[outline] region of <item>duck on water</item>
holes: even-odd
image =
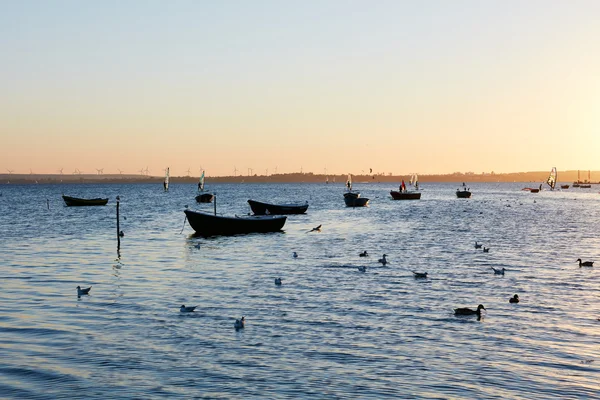
[[[454,310],[456,316],[457,315],[477,315],[479,318],[481,315],[481,309],[485,310],[485,307],[481,304],[477,306],[479,307],[475,310],[468,308],[458,308]]]

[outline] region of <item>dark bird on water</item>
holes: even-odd
[[[189,306],[181,305],[180,310],[180,312],[194,312],[195,308],[197,308],[197,306]]]
[[[475,310],[468,308],[458,308],[454,310],[456,316],[457,315],[475,315],[479,316],[481,315],[481,311],[482,309],[486,310],[484,306],[480,304],[477,308],[477,310]]]
[[[593,267],[593,261],[589,261],[583,262],[582,261],[579,257],[576,261],[580,262],[579,263],[579,267]]]
[[[119,233],[119,237],[124,237],[124,232],[121,230]]]
[[[490,248],[483,247],[483,252],[488,253],[489,253]]]
[[[274,281],[275,285],[280,286],[282,285],[282,280],[279,276],[277,279],[276,277]]]
[[[360,253],[359,254],[360,257],[365,257],[369,256],[369,255],[366,250]]]
[[[367,268],[366,266],[359,266],[358,269],[359,272],[366,272]]]
[[[243,316],[240,320],[236,319],[234,323],[234,328],[237,330],[244,329],[245,325],[245,317]]]
[[[500,275],[504,275],[506,269],[505,268],[499,269],[497,269],[493,267],[491,267],[494,271],[494,273]]]
[[[427,278],[427,272],[417,272],[413,271],[414,277],[417,278]]]
[[[388,256],[385,254],[383,254],[382,258],[378,260],[378,262],[384,264],[382,265],[386,265],[388,262],[386,258]]]
[[[92,287],[81,289],[81,287],[79,286],[77,286],[77,295],[79,296],[84,295],[88,295]]]
[[[478,244],[476,240],[475,245],[475,249],[478,249],[482,247],[482,244]]]
[[[316,227],[309,231],[307,232],[314,232],[312,231],[321,232],[321,229],[322,225],[320,225]]]
[[[519,298],[517,294],[516,294],[511,298],[509,299],[509,303],[519,303]]]

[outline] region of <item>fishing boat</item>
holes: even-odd
[[[556,167],[553,167],[548,178],[546,182],[549,187],[550,185],[550,189],[553,190],[554,190],[556,185],[557,179],[557,171]]]
[[[456,196],[459,198],[469,198],[471,197],[471,193],[465,186],[461,192],[461,190],[457,190],[456,192]]]
[[[103,206],[107,204],[109,198],[102,198],[86,199],[78,198],[62,195],[62,197],[65,202],[66,206]]]
[[[200,203],[209,203],[213,201],[214,195],[209,193],[200,193],[204,192],[205,172],[203,170],[198,183],[198,192],[200,192],[195,198],[196,201]]]
[[[165,170],[165,178],[163,183],[163,187],[165,192],[168,192],[169,186],[169,168],[168,166]]]
[[[187,220],[192,228],[197,234],[205,236],[220,235],[228,235],[252,233],[259,233],[276,232],[281,231],[286,221],[287,216],[237,216],[231,217],[221,216],[214,214],[189,210],[184,210]]]
[[[343,195],[345,203],[347,207],[362,207],[367,206],[369,202],[369,198],[361,198],[360,192],[352,191],[352,178],[350,174],[348,174],[346,185],[348,191]]]
[[[303,203],[289,204],[271,204],[257,201],[253,200],[247,200],[252,210],[255,215],[264,215],[269,214],[273,215],[296,214],[302,214],[306,212],[308,208],[308,202]]]
[[[569,189],[570,185],[566,184],[567,185],[561,185],[561,189]]]
[[[417,200],[421,198],[421,193],[414,191],[407,191],[403,179],[398,191],[390,191],[390,196],[391,194],[393,200]],[[418,178],[416,174],[413,174],[409,182],[410,186],[414,186],[417,191],[418,189]]]

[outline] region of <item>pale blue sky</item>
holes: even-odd
[[[240,170],[305,171],[359,172],[368,168],[388,172],[512,171],[558,169],[599,169],[596,154],[600,147],[600,60],[597,49],[600,42],[600,1],[410,1],[242,2],[159,1],[93,2],[67,1],[3,1],[0,16],[0,140],[0,169],[54,173],[58,168],[133,172],[148,165],[154,173],[169,165],[174,176],[203,167],[215,175],[231,174],[234,165]]]

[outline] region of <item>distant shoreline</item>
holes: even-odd
[[[155,176],[125,175],[93,175],[23,174],[0,174],[0,186],[11,184],[77,184],[122,183],[132,184],[143,183],[161,183],[164,178]],[[479,183],[512,182],[531,182],[540,183],[545,182],[549,175],[547,171],[528,172],[497,174],[482,174],[466,173],[419,175],[419,182],[423,183],[428,182]],[[295,173],[291,174],[285,174],[242,176],[207,176],[205,181],[212,183],[325,183],[327,179],[330,184],[344,185],[348,175],[330,175],[306,173]],[[392,183],[397,184],[403,180],[410,181],[410,175],[351,175],[354,183]],[[578,171],[559,172],[558,182],[573,184],[578,178]],[[199,177],[171,177],[169,181],[173,184],[181,183],[190,184],[197,184]],[[590,184],[600,184],[600,171],[591,171],[590,176]]]

